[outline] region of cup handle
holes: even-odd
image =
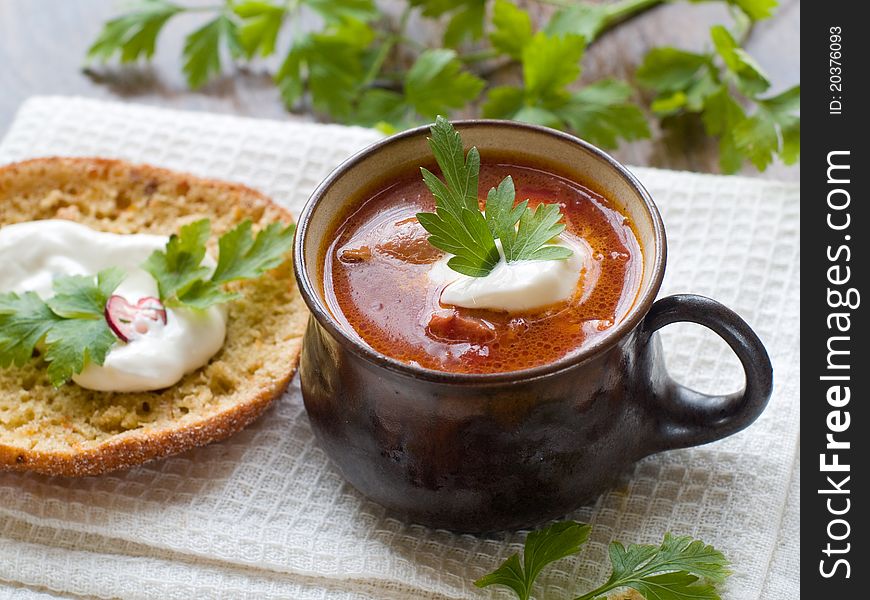
[[[755,421],[765,408],[772,393],[772,366],[768,355],[760,340],[745,321],[725,306],[707,297],[689,294],[668,296],[655,302],[639,328],[641,353],[649,358],[652,395],[650,407],[656,417],[657,429],[656,451],[699,445],[726,437],[743,429]],[[710,395],[697,392],[674,381],[664,368],[660,339],[652,335],[659,329],[674,322],[693,322],[709,328],[725,340],[740,360],[744,369],[746,381],[743,391],[727,395]]]

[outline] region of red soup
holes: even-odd
[[[492,373],[525,369],[550,363],[576,351],[601,335],[626,315],[635,300],[643,271],[642,251],[630,221],[612,202],[582,185],[538,167],[511,164],[507,161],[483,161],[480,172],[479,198],[482,206],[488,190],[510,174],[515,182],[517,201],[528,198],[530,208],[540,203],[559,203],[567,227],[562,236],[574,236],[586,242],[591,250],[591,259],[584,268],[573,296],[567,301],[522,314],[447,306],[440,301],[444,284],[435,283],[428,273],[444,253],[427,243],[428,234],[416,220],[415,213],[434,211],[434,199],[416,170],[393,178],[360,199],[351,211],[338,219],[328,247],[324,248],[324,292],[330,310],[347,331],[353,331],[370,347],[399,361],[437,370],[467,373]]]

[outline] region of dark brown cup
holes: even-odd
[[[694,295],[675,295],[655,301],[665,270],[666,242],[661,216],[646,190],[629,171],[605,153],[580,139],[551,129],[505,121],[456,121],[465,143],[477,146],[483,156],[496,149],[550,164],[621,206],[637,227],[645,262],[640,292],[633,308],[609,333],[557,362],[527,370],[485,375],[447,373],[404,364],[369,347],[353,332],[340,328],[323,299],[322,245],[345,206],[385,173],[415,168],[430,159],[425,126],[379,141],[341,164],[314,192],[300,216],[295,243],[295,269],[300,290],[311,311],[300,364],[301,387],[309,419],[322,446],[354,487],[404,520],[472,533],[526,527],[566,514],[603,492],[624,469],[643,457],[664,450],[704,444],[730,435],[752,424],[765,408],[772,390],[772,369],[767,353],[757,336],[737,314],[711,299]],[[742,392],[720,397],[699,393],[677,383],[666,373],[657,329],[680,320],[698,323],[712,329],[728,343],[743,364],[747,384]]]

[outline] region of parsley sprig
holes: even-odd
[[[633,544],[626,547],[619,542],[612,542],[609,549],[612,572],[608,580],[596,589],[578,596],[574,600],[601,600],[611,591],[630,588],[635,590],[648,600],[721,600],[714,585],[723,582],[730,573],[728,563],[723,554],[708,544],[690,537],[666,534],[660,545]],[[477,587],[499,585],[510,588],[520,600],[529,600],[535,580],[544,568],[554,562],[578,553],[589,537],[591,530],[589,525],[571,521],[555,523],[541,530],[531,532],[526,538],[522,561],[517,553],[513,554],[495,571],[475,581]]]
[[[95,276],[66,276],[56,278],[53,283],[54,296],[45,302],[34,292],[0,294],[0,367],[21,366],[31,359],[38,344],[44,341],[44,355],[48,365],[47,374],[53,385],[60,386],[82,370],[87,363],[103,364],[108,352],[117,339],[110,329],[104,315],[106,302],[125,275],[123,269],[111,268],[100,272]]]
[[[430,131],[429,145],[444,178],[444,182],[426,168],[420,167],[424,181],[436,199],[436,213],[417,213],[417,220],[431,234],[428,240],[432,245],[453,255],[447,263],[452,270],[473,277],[483,277],[490,273],[501,259],[495,239],[501,240],[505,261],[564,259],[572,255],[571,249],[549,243],[565,229],[558,205],[539,204],[534,210],[529,209],[527,199],[515,206],[515,188],[511,176],[505,177],[497,187],[489,190],[485,206],[485,216],[479,211],[478,194],[480,156],[476,147],[471,147],[466,156],[460,135],[446,118],[438,116]]]
[[[109,351],[118,339],[108,325],[105,314],[107,301],[127,274],[123,269],[112,267],[91,276],[58,276],[52,283],[54,295],[46,301],[30,290],[21,294],[10,292],[0,294],[0,367],[21,366],[32,359],[37,347],[43,352],[50,382],[58,388],[91,363],[102,366]],[[202,264],[206,254],[206,244],[210,236],[210,221],[203,219],[182,227],[179,234],[171,236],[164,250],[155,251],[142,266],[157,282],[161,301],[164,305],[200,310],[241,297],[238,292],[227,291],[224,287],[229,282],[258,277],[283,262],[292,244],[295,226],[271,223],[253,236],[251,220],[246,220],[219,238],[219,256],[214,271]]]
[[[763,171],[775,156],[788,164],[799,159],[799,116],[792,96],[766,96],[768,81],[761,68],[739,43],[754,22],[772,17],[778,0],[718,0],[728,6],[733,26],[714,28],[710,52],[694,53],[672,48],[653,48],[633,82],[609,78],[580,84],[587,47],[612,28],[666,0],[615,0],[611,2],[535,0],[531,3],[558,5],[555,10],[532,6],[531,12],[508,0],[403,0],[404,9],[396,17],[371,0],[219,0],[211,6],[189,4],[179,0],[133,0],[123,14],[107,22],[89,50],[89,58],[104,62],[116,57],[122,63],[152,60],[161,29],[178,15],[195,12],[203,20],[184,40],[181,63],[189,87],[196,89],[233,70],[234,64],[264,60],[277,65],[272,77],[288,110],[307,110],[344,123],[371,126],[393,132],[430,121],[437,115],[479,109],[485,116],[531,122],[571,131],[599,146],[613,148],[624,142],[650,137],[652,131],[635,82],[656,93],[649,109],[666,127],[680,114],[701,120],[709,135],[719,140],[722,171],[735,171],[747,160]],[[444,32],[439,44],[422,44],[407,24],[425,27],[439,22]],[[550,17],[533,19],[531,13]]]
[[[739,44],[733,33],[720,24],[710,29],[712,50],[705,53],[695,53],[669,47],[658,48],[648,53],[637,72],[637,78],[641,85],[657,93],[650,107],[668,125],[685,118],[699,117],[708,135],[718,139],[720,166],[723,172],[736,172],[747,159],[763,172],[777,155],[786,164],[797,163],[800,153],[800,86],[794,86],[774,96],[766,95],[771,84],[764,70]],[[746,110],[754,104],[754,113]]]
[[[283,227],[278,223],[272,223],[258,232],[256,238],[252,237],[250,220],[246,220],[219,238],[219,250],[218,261],[213,273],[209,274],[210,269],[202,264],[206,251],[206,243],[210,236],[210,220],[202,219],[182,227],[179,233],[171,236],[164,250],[155,250],[142,266],[157,282],[161,301],[167,306],[184,306],[202,310],[216,304],[228,302],[240,297],[239,293],[226,291],[223,286],[232,281],[255,278],[281,264],[292,244],[295,225]]]

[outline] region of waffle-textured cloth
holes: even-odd
[[[394,520],[346,484],[314,440],[296,384],[255,424],[228,440],[122,473],[76,480],[12,473],[0,474],[0,583],[0,597],[28,598],[56,597],[318,599],[422,599],[509,598],[506,593],[475,588],[471,583],[521,547],[524,533],[505,533],[479,537],[432,530]],[[670,241],[669,266],[662,293],[693,292],[715,297],[741,314],[764,340],[774,363],[776,388],[768,409],[752,427],[719,443],[648,457],[594,504],[569,516],[594,525],[592,537],[580,556],[561,561],[542,576],[538,599],[569,599],[601,582],[609,573],[608,541],[654,543],[667,531],[697,536],[721,549],[733,563],[734,574],[722,590],[725,600],[792,600],[799,597],[798,557],[799,493],[799,185],[639,168],[635,170],[662,210]],[[262,190],[297,213],[317,183],[344,158],[379,137],[374,131],[338,126],[256,120],[61,97],[41,97],[26,102],[0,147],[0,163],[47,155],[94,155],[123,158],[241,182]],[[678,379],[708,393],[738,388],[743,380],[739,364],[722,341],[697,325],[674,325],[663,332],[669,367]]]

